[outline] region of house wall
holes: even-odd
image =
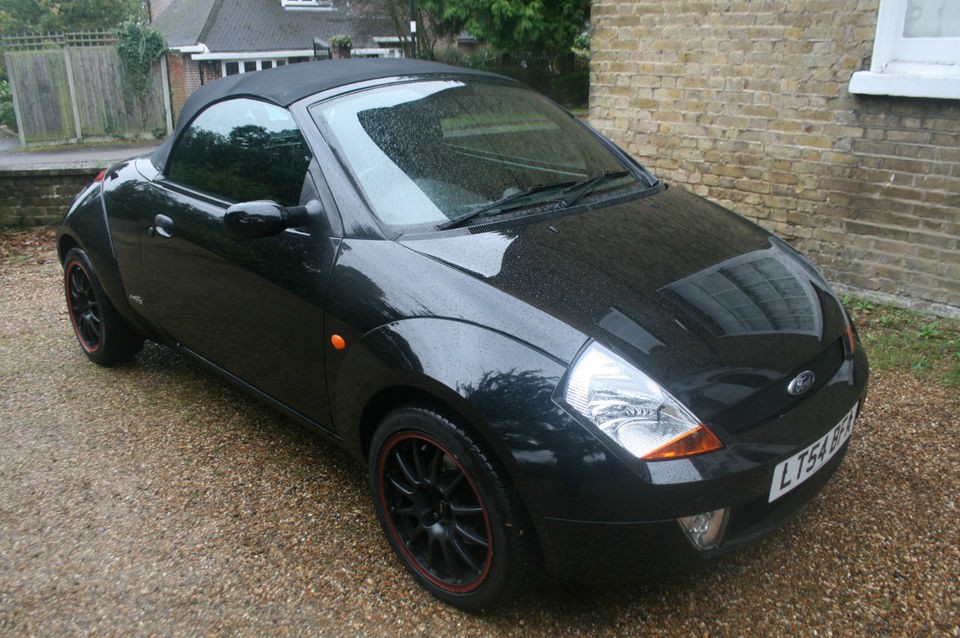
[[[221,63],[218,61],[209,61],[211,62],[194,63],[196,66],[196,85],[190,90],[190,94],[199,87],[201,83],[205,84],[223,77]],[[199,65],[203,65],[201,70]]]
[[[673,0],[594,0],[592,11],[590,122],[662,177],[727,206],[773,230],[805,252],[842,291],[960,317],[960,101],[853,96],[846,89],[853,71],[869,68],[879,0]]]
[[[201,86],[199,63],[191,59],[189,54],[180,54],[172,52],[167,55],[168,67],[168,74],[171,97],[171,107],[174,118],[178,115],[187,98]]]
[[[175,118],[179,114],[190,91],[186,90],[185,65],[190,60],[185,60],[185,56],[174,53],[167,54],[168,67],[168,76],[170,89],[171,109]]]

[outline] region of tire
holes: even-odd
[[[64,259],[64,285],[68,311],[75,335],[86,356],[92,361],[103,366],[110,366],[129,361],[142,349],[145,337],[119,315],[104,291],[86,253],[78,248],[72,248]]]
[[[376,512],[385,533],[394,550],[415,579],[436,598],[466,611],[475,612],[491,609],[512,599],[523,587],[532,571],[533,535],[519,499],[509,487],[503,472],[473,436],[444,416],[423,408],[405,408],[389,413],[375,433],[370,452],[370,480]]]

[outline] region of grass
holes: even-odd
[[[949,388],[960,388],[960,319],[943,318],[852,297],[844,297],[843,301],[853,319],[870,360],[871,368],[878,371],[908,371],[918,378]]]

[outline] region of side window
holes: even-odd
[[[203,111],[184,132],[174,147],[167,172],[168,178],[172,181],[232,202],[268,199],[285,206],[298,205],[311,154],[297,126],[289,112],[281,107],[250,99],[237,99],[215,104]]]

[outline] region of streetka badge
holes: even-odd
[[[795,378],[791,380],[787,387],[787,392],[791,395],[798,396],[810,390],[814,384],[816,378],[814,373],[808,370],[800,373]]]

